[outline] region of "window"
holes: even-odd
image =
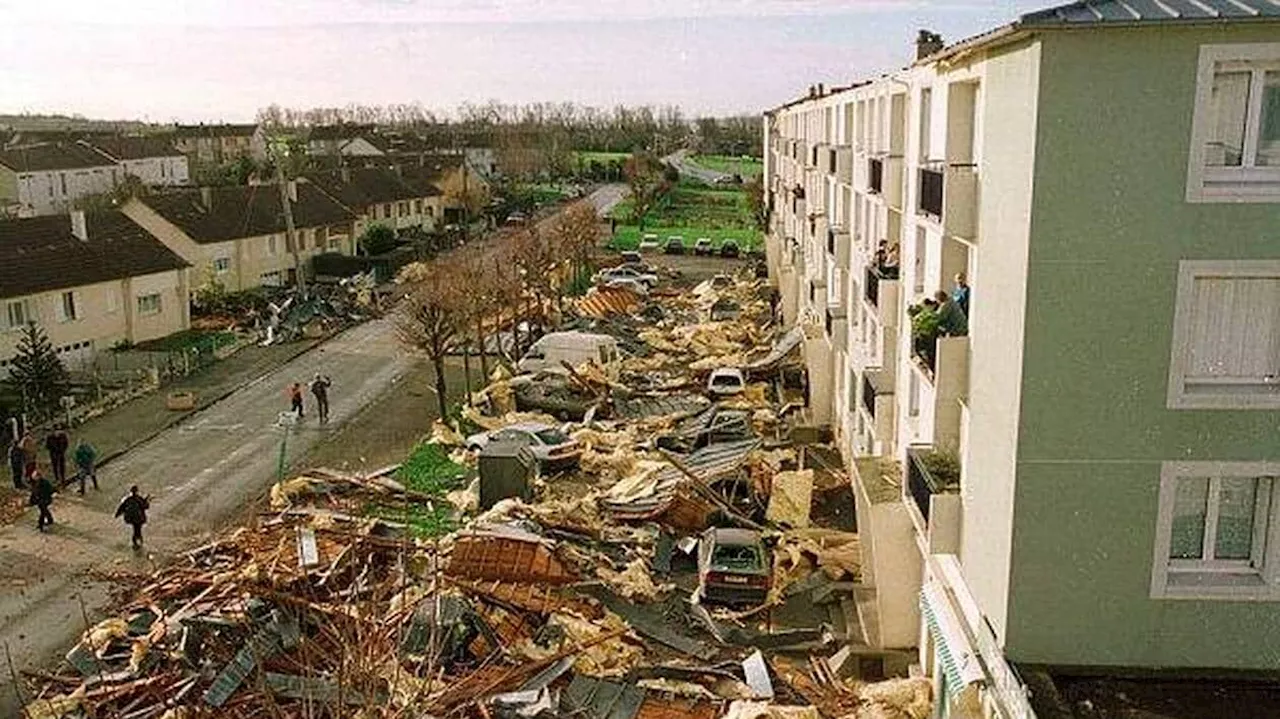
[[[261,284],[264,286],[270,286],[275,287],[282,286],[282,277],[280,271],[272,271],[274,272],[263,273],[261,276]]]
[[[1275,536],[1280,524],[1275,517],[1275,478],[1280,472],[1280,463],[1174,462],[1163,465],[1152,586],[1153,597],[1183,598],[1241,597],[1280,598],[1280,537]]]
[[[65,173],[60,173],[59,175],[61,191],[63,195],[67,195],[67,190],[66,177]]]
[[[434,218],[435,214],[435,209],[433,205],[428,204],[426,209],[426,213],[428,218]]]
[[[114,286],[106,289],[105,294],[106,313],[113,314],[119,311],[121,298],[120,295],[120,289]]]
[[[11,329],[19,329],[25,327],[27,323],[34,320],[25,301],[7,302],[7,326]]]
[[[161,298],[161,294],[150,294],[137,297],[137,307],[139,315],[149,315],[158,313],[162,310]]]
[[[313,234],[314,240],[314,247],[318,250],[322,250],[327,246],[328,232],[328,227],[320,227],[315,230]]]
[[[409,202],[399,202],[397,207],[398,209],[398,217],[407,217],[409,213]]]
[[[230,257],[220,257],[213,260],[213,269],[215,273],[220,275],[228,273],[230,269]]]
[[[1280,260],[1262,261],[1184,261],[1180,264],[1171,353],[1168,405],[1170,409],[1280,409]]]
[[[1280,44],[1203,45],[1200,53],[1188,175],[1187,200],[1191,202],[1239,202],[1280,201]]]
[[[414,214],[421,215],[422,213],[422,199],[414,199]]]
[[[274,256],[278,253],[277,237],[273,235],[267,238],[266,247],[266,252],[267,256]]]
[[[75,321],[78,317],[77,312],[77,293],[73,291],[69,291],[61,293],[57,307],[58,312],[57,317],[59,322]]]

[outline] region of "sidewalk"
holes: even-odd
[[[269,373],[319,344],[313,340],[302,341],[265,347],[249,345],[227,358],[151,393],[113,409],[70,430],[72,448],[81,439],[85,439],[98,450],[98,467],[106,465],[123,453],[212,404],[244,385]],[[0,500],[0,525],[11,523],[26,510],[27,494],[13,489],[6,468],[5,491]],[[188,411],[175,411],[167,409],[166,398],[170,392],[189,391],[195,393],[197,398],[195,409]],[[47,454],[41,445],[39,464],[41,472],[51,475]],[[68,477],[75,475],[73,463],[68,459]],[[281,393],[281,410],[287,409],[287,402]],[[276,391],[284,388],[267,388],[263,391]],[[44,437],[38,433],[37,440],[42,443]],[[309,377],[299,377],[297,381],[307,381]]]

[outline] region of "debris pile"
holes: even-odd
[[[780,430],[780,408],[794,400],[782,378],[791,351],[770,343],[770,314],[757,281],[717,279],[688,293],[654,292],[630,305],[603,302],[574,321],[638,345],[608,370],[592,363],[530,378],[497,371],[455,428],[442,425],[403,464],[361,476],[321,469],[278,483],[254,526],[235,529],[136,583],[118,615],[90,627],[57,670],[29,677],[28,716],[48,719],[110,716],[134,719],[194,719],[198,717],[589,717],[595,719],[881,717],[924,718],[931,703],[927,680],[863,681],[860,658],[875,655],[858,620],[854,593],[862,576],[858,535],[825,525],[811,506],[827,487],[848,482],[828,468],[809,466]],[[752,369],[747,390],[728,398],[702,392],[710,357]],[[481,502],[482,488],[517,465],[529,490]],[[519,456],[490,450],[521,438],[530,435]]]

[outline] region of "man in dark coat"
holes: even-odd
[[[48,452],[56,486],[60,488],[66,484],[66,462],[69,445],[69,438],[62,426],[58,425],[46,438],[45,445]]]
[[[329,377],[316,373],[310,387],[312,393],[316,399],[320,423],[327,423],[329,415],[329,410],[328,391],[332,384]]]
[[[49,509],[51,505],[55,491],[53,484],[37,470],[31,474],[32,487],[29,504],[38,508],[39,512],[37,527],[39,531],[44,532],[46,528],[55,522]]]
[[[134,485],[130,488],[130,493],[121,501],[115,513],[115,517],[122,517],[126,524],[130,525],[133,529],[132,540],[132,545],[135,550],[141,547],[143,541],[142,528],[147,521],[146,514],[149,508],[150,496],[144,497],[140,495],[138,486]]]
[[[26,463],[25,455],[18,441],[16,440],[10,444],[8,451],[8,459],[14,485],[16,489],[26,489],[25,473]]]

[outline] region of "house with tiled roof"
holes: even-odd
[[[84,141],[85,144],[116,161],[122,170],[122,174],[135,177],[145,184],[153,186],[186,185],[190,178],[188,158],[173,144],[171,138],[160,136],[109,136]]]
[[[311,127],[307,135],[307,151],[309,155],[318,156],[335,156],[343,154],[342,148],[349,143],[360,141],[368,143],[377,135],[376,127],[371,124],[347,123]]]
[[[280,189],[276,184],[189,189],[164,192],[130,200],[121,210],[194,267],[197,287],[214,279],[230,290],[242,290],[260,286],[275,286],[295,283],[300,266],[305,273],[311,257],[326,252],[353,254],[358,215],[311,183],[291,182],[285,186],[295,230],[296,249],[287,234]]]
[[[263,126],[256,124],[199,124],[195,125],[176,125],[173,136],[173,144],[187,156],[193,165],[216,166],[230,163],[242,157],[250,157],[256,160],[264,160],[267,154],[267,139]]]
[[[6,374],[26,324],[35,323],[42,327],[65,364],[74,369],[90,362],[96,353],[122,342],[136,343],[172,334],[190,326],[186,271],[189,264],[120,211],[87,213],[76,211],[71,214],[0,220],[0,337],[0,376]]]
[[[63,213],[72,208],[76,201],[86,196],[110,191],[121,178],[121,170],[114,159],[91,147],[80,143],[48,143],[0,150],[0,215],[21,216],[25,217]]]
[[[399,230],[416,227],[432,232],[443,215],[443,193],[429,179],[404,173],[396,167],[345,167],[338,170],[310,173],[303,178],[360,216],[357,236],[368,226],[377,223]]]

